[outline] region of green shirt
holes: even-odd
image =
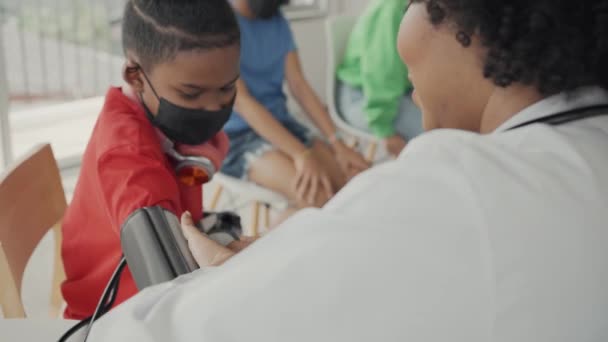
[[[384,138],[395,134],[394,123],[402,97],[412,88],[407,76],[408,72],[397,51],[397,39],[399,28],[408,0],[375,0],[365,11],[359,19],[352,32],[349,40],[344,59],[338,69],[337,74],[338,79],[351,86],[361,88],[366,98],[366,102],[364,110],[371,130],[376,136]]]

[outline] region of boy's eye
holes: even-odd
[[[188,93],[180,92],[180,96],[185,99],[188,100],[193,100],[199,97],[201,93],[200,92],[192,93]]]
[[[236,84],[233,83],[233,84],[226,86],[220,89],[223,92],[229,92],[233,91],[236,87]]]

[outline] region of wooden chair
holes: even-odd
[[[247,236],[258,237],[260,232],[260,211],[262,215],[263,228],[267,230],[270,226],[270,209],[287,207],[287,199],[281,195],[268,189],[263,188],[251,182],[238,179],[219,173],[214,176],[213,180],[218,184],[209,206],[207,209],[211,211],[217,210],[218,205],[221,197],[224,192],[239,194],[240,200],[246,203],[251,203],[252,207],[252,211],[251,222],[245,227],[244,234]]]
[[[55,248],[54,265],[50,304],[52,317],[58,317],[63,302],[60,292],[60,285],[65,277],[60,253],[61,241],[61,221],[67,205],[58,167],[50,145],[46,144],[35,148],[6,172],[0,179],[0,304],[5,318],[25,318],[25,312],[21,296],[21,287],[25,268],[35,248],[46,233],[53,228]]]

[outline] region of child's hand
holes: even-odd
[[[317,205],[319,196],[321,196],[322,204],[334,195],[333,190],[329,175],[312,153],[312,150],[307,150],[294,159],[295,169],[296,167],[295,189],[299,200],[310,205]]]
[[[358,152],[343,143],[339,141],[332,145],[335,153],[336,159],[342,170],[349,180],[353,177],[362,172],[366,170],[370,167],[370,163],[366,161]]]
[[[397,157],[405,147],[407,143],[406,142],[401,136],[396,134],[392,136],[385,139],[385,143],[387,150],[393,157]]]
[[[228,259],[234,255],[233,251],[225,247],[210,239],[196,228],[193,222],[191,214],[188,212],[183,212],[181,219],[181,224],[183,233],[188,243],[188,246],[195,260],[200,267],[213,266],[218,266],[224,263]]]

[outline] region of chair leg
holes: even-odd
[[[253,203],[252,219],[251,226],[251,236],[254,237],[258,237],[259,235],[259,215],[261,204],[257,201]]]
[[[366,155],[366,160],[371,163],[373,163],[376,154],[378,142],[371,142],[369,145]]]
[[[209,209],[211,211],[217,210],[216,209],[218,204],[222,194],[223,194],[224,188],[220,183],[215,191],[210,204]]]
[[[26,317],[24,308],[21,299],[20,292],[17,288],[16,284],[5,254],[0,243],[0,306],[2,310],[3,316],[5,319],[22,318]]]
[[[264,205],[263,219],[264,221],[264,229],[268,230],[270,227],[270,208],[271,208],[270,204],[266,203]]]
[[[61,255],[61,242],[62,238],[61,227],[61,223],[57,223],[53,228],[53,232],[55,245],[55,250],[54,267],[51,291],[50,306],[49,314],[51,318],[57,318],[61,316],[61,311],[63,302],[63,298],[61,292],[61,284],[65,279],[65,272],[63,266]]]

